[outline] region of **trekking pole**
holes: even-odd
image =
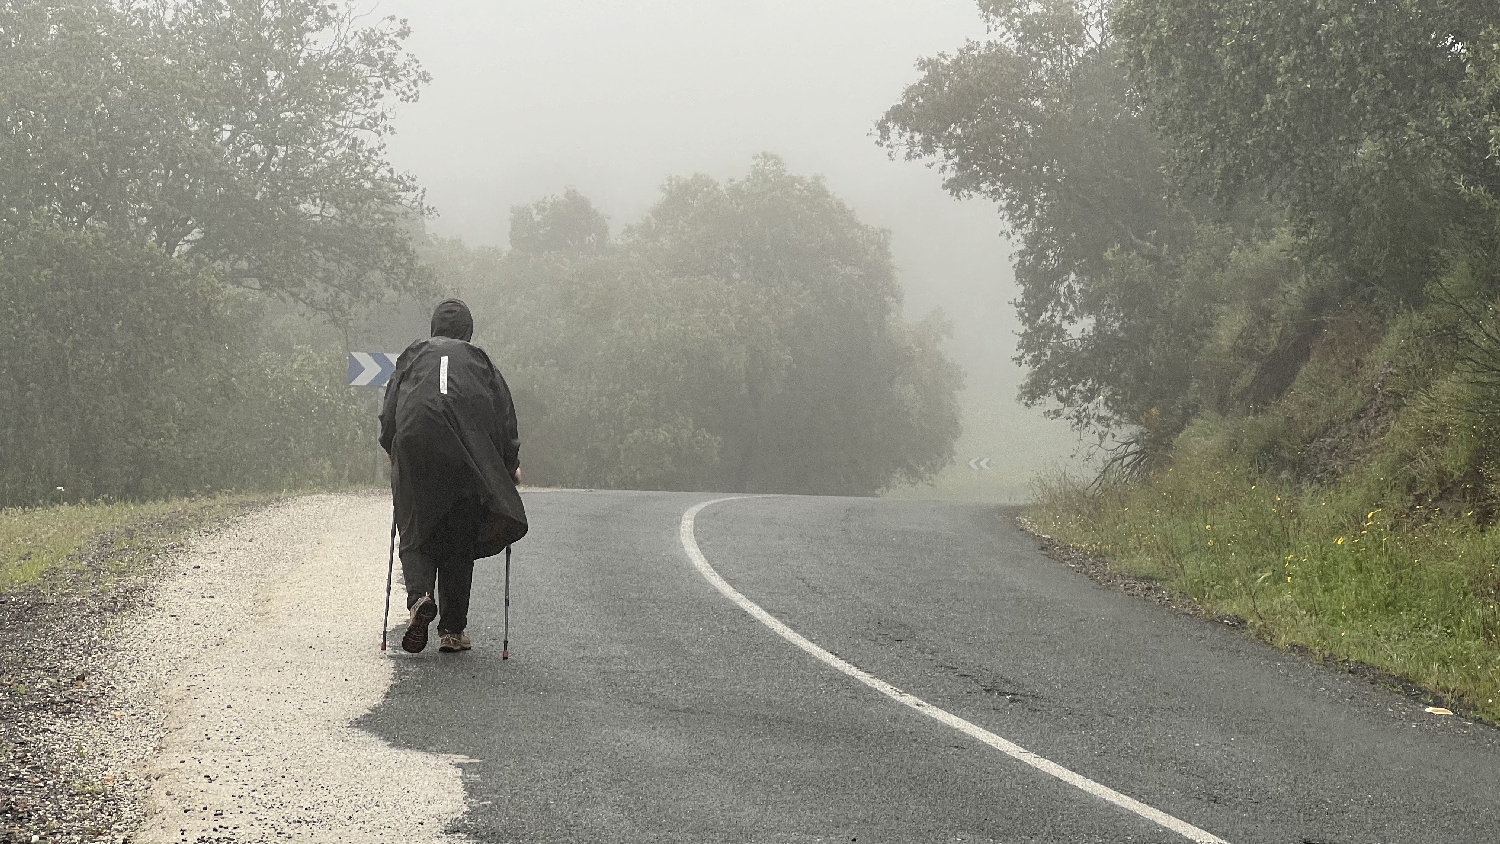
[[[388,563],[388,575],[385,602],[385,607],[380,648],[383,653],[387,648],[387,633],[393,578],[395,545],[397,532],[396,516],[393,509],[393,515],[390,538],[390,551]]]
[[[505,567],[503,626],[502,660],[508,660],[508,638],[510,598],[509,594],[511,559],[511,546],[507,545],[505,551],[506,556]]]

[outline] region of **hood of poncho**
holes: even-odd
[[[473,338],[473,317],[468,307],[461,299],[451,298],[445,300],[436,307],[431,320],[431,335],[453,338],[467,342]]]

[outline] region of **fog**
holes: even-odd
[[[950,470],[946,486],[964,495],[991,483],[1014,488],[1035,471],[1064,460],[1076,445],[1066,426],[1016,406],[1013,398],[1021,373],[1011,362],[1017,323],[1010,303],[1015,294],[1001,218],[986,200],[957,201],[942,191],[940,174],[921,163],[894,161],[872,140],[872,125],[917,76],[916,61],[984,36],[984,25],[972,0],[877,2],[863,0],[772,0],[712,3],[654,0],[617,4],[569,0],[542,4],[477,0],[380,0],[370,14],[406,18],[413,29],[407,44],[433,78],[418,102],[401,108],[389,152],[394,165],[415,175],[437,213],[428,230],[475,244],[505,245],[509,208],[575,187],[606,213],[615,232],[642,217],[668,176],[703,172],[720,179],[742,177],[756,152],[776,152],[796,173],[817,174],[867,222],[889,229],[911,320],[940,307],[955,325],[950,352],[969,372],[964,437],[959,444],[959,463],[981,455],[995,458],[992,474]]]

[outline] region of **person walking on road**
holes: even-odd
[[[517,486],[521,481],[518,428],[512,398],[504,378],[484,351],[471,343],[474,319],[463,301],[451,298],[439,304],[432,315],[430,338],[413,342],[399,357],[380,413],[380,444],[392,461],[391,483],[410,621],[401,648],[414,654],[427,648],[430,624],[437,619],[441,652],[467,651],[472,647],[466,631],[474,562],[499,553],[526,534],[529,525]]]

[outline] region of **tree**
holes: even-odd
[[[351,6],[304,0],[193,0],[113,3],[88,0],[20,0],[0,4],[0,255],[0,453],[0,506],[69,498],[142,498],[227,488],[278,488],[370,478],[368,409],[337,377],[343,352],[325,326],[299,318],[287,337],[269,343],[268,292],[346,322],[355,305],[423,286],[410,238],[422,207],[415,184],[384,161],[383,139],[390,131],[392,100],[410,100],[426,76],[400,46],[406,28],[392,21],[362,26]]]
[[[956,196],[982,195],[994,200],[1022,245],[1014,258],[1022,326],[1016,361],[1030,368],[1020,396],[1029,405],[1057,402],[1049,412],[1067,416],[1077,427],[1105,431],[1144,425],[1164,441],[1186,424],[1196,407],[1190,368],[1209,333],[1219,298],[1194,252],[1200,244],[1221,242],[1224,233],[1178,187],[1167,171],[1170,152],[1153,131],[1117,63],[1121,54],[1107,17],[1112,3],[1104,0],[982,0],[990,38],[918,63],[923,75],[878,122],[878,142],[910,159],[937,159],[945,177],[944,186]]]
[[[411,101],[427,77],[401,46],[407,27],[391,20],[362,27],[352,7],[315,0],[194,0],[116,5],[85,0],[21,0],[0,6],[0,222],[15,223],[34,215],[77,229],[106,227],[148,239],[167,255],[211,265],[220,281],[285,296],[331,314],[346,312],[354,302],[389,288],[410,289],[421,283],[410,241],[410,219],[425,212],[412,177],[396,172],[384,158],[384,138],[391,133],[393,103]]]
[[[1263,192],[1287,210],[1311,257],[1335,261],[1352,289],[1368,285],[1407,301],[1418,296],[1452,251],[1495,240],[1494,204],[1500,188],[1499,92],[1496,88],[1500,8],[1487,0],[1398,1],[1333,0],[1313,4],[1296,0],[1122,0],[1115,19],[1129,65],[1154,119],[1171,142],[1176,160],[1206,190],[1226,203],[1252,190]]]
[[[373,417],[373,410],[341,383],[337,367],[344,350],[317,347],[315,335],[302,323],[296,345],[288,354],[267,353],[261,329],[264,299],[226,287],[196,264],[168,257],[153,245],[124,238],[110,230],[78,231],[47,222],[0,229],[0,426],[0,507],[104,497],[143,499],[221,489],[284,489],[307,485],[371,480],[373,435],[360,422]]]
[[[720,400],[712,427],[724,440],[716,487],[736,490],[871,494],[900,479],[923,480],[949,462],[959,429],[955,397],[962,373],[939,350],[943,329],[936,319],[910,329],[899,321],[901,294],[890,258],[888,233],[865,225],[819,180],[793,176],[778,157],[763,155],[756,159],[747,178],[722,184],[703,176],[671,180],[646,219],[626,235],[631,248],[650,266],[670,276],[717,286],[729,302],[745,372],[739,394]]]
[[[493,351],[516,392],[531,478],[552,483],[630,487],[871,494],[899,480],[922,480],[950,462],[958,428],[956,397],[962,374],[941,350],[943,326],[936,317],[910,327],[899,319],[900,296],[884,232],[866,226],[818,180],[794,176],[774,157],[762,156],[745,179],[721,183],[704,175],[670,180],[647,218],[612,241],[602,216],[575,191],[514,211],[513,248],[461,271],[480,325],[477,338]]]
[[[594,208],[591,202],[574,188],[569,187],[561,197],[546,198],[530,206],[517,206],[511,210],[509,241],[514,250],[534,253],[569,253],[576,254],[600,252],[609,245],[609,228],[606,218]]]

